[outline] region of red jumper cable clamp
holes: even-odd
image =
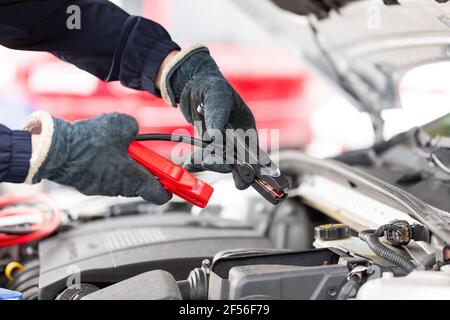
[[[131,143],[129,149],[129,153],[131,157],[156,177],[166,190],[195,205],[202,208],[206,207],[213,192],[213,188],[203,181],[198,179],[180,166],[165,158],[151,150],[139,142],[136,141]]]

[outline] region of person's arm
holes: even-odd
[[[163,62],[170,53],[180,49],[164,28],[155,22],[138,16],[131,16],[120,8],[107,0],[80,0],[76,1],[58,0],[29,0],[25,1],[12,1],[0,2],[0,44],[13,49],[50,52],[61,59],[73,64],[105,81],[112,81],[119,80],[124,85],[131,88],[147,91],[156,95],[160,94],[156,84],[157,74]],[[72,5],[80,7],[80,30],[67,27],[74,12],[67,9]]]
[[[0,125],[0,182],[23,183],[28,175],[30,164],[30,160],[32,152],[31,133],[27,131],[13,131],[2,125]]]
[[[225,78],[206,47],[197,45],[180,50],[179,46],[171,40],[170,36],[164,28],[156,23],[141,17],[131,16],[107,0],[80,0],[76,1],[58,0],[14,0],[0,3],[0,44],[14,49],[48,51],[106,81],[120,80],[123,85],[132,88],[146,90],[151,93],[162,96],[167,103],[175,107],[179,105],[183,116],[192,124],[201,123],[200,129],[213,130],[223,130],[228,122],[234,129],[253,130],[256,134],[256,124],[252,112],[239,95]],[[213,166],[209,165],[214,157],[210,157],[201,163],[190,161],[186,167],[197,170],[206,169],[225,173],[232,171],[231,167],[222,163]],[[71,5],[77,5],[80,9],[81,17],[80,30],[71,30],[67,25],[67,20],[71,15],[66,13]],[[248,187],[236,176],[236,185],[241,189]],[[204,115],[197,112],[200,105],[204,106]],[[190,160],[196,160],[195,156]]]
[[[41,111],[31,114],[27,119],[24,125],[24,131],[13,131],[0,124],[0,182],[23,183],[34,184],[46,179],[64,185],[73,187],[82,193],[88,195],[139,197],[156,204],[163,204],[170,200],[172,195],[166,191],[156,178],[128,156],[128,146],[134,139],[138,131],[138,124],[132,117],[122,114],[107,114],[87,120],[71,124],[61,119],[53,118],[50,114]]]

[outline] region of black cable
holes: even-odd
[[[141,134],[136,136],[135,141],[166,141],[171,142],[182,143],[186,144],[205,149],[209,147],[213,147],[217,146],[218,150],[222,150],[222,146],[215,144],[214,145],[214,141],[209,142],[199,139],[188,136],[178,135],[173,134],[155,133],[150,134]],[[236,161],[236,157],[234,160]],[[212,150],[209,151],[212,152]]]
[[[0,234],[11,235],[26,235],[31,233],[35,230],[31,230],[30,228],[21,227],[17,227],[11,228],[4,227],[0,228]]]
[[[223,152],[223,146],[214,142],[214,140],[210,141],[210,142],[188,136],[160,133],[153,133],[149,134],[140,134],[135,137],[135,141],[140,141],[138,142],[147,141],[166,141],[171,142],[182,143],[186,144],[205,149],[209,147],[215,147]],[[235,154],[234,161],[239,162]],[[209,151],[212,152],[212,150]]]
[[[367,243],[372,250],[379,256],[398,266],[408,274],[412,272],[417,267],[414,263],[398,253],[382,244],[379,239],[387,231],[394,231],[398,230],[398,226],[390,224],[391,225],[385,225],[381,227],[374,231],[370,230],[359,233],[359,238]]]
[[[153,134],[142,134],[138,135],[135,139],[137,141],[164,141],[184,143],[202,148],[206,148],[208,145],[208,143],[202,140],[187,136],[177,135],[171,134],[155,133]]]

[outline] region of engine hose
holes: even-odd
[[[384,245],[379,241],[379,237],[383,235],[385,231],[393,230],[399,227],[392,225],[385,225],[374,231],[372,230],[364,231],[359,233],[359,238],[367,243],[369,246],[377,255],[398,266],[408,274],[412,272],[417,266],[411,261],[389,248]]]

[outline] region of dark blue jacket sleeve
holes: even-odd
[[[0,182],[23,183],[28,175],[31,155],[31,133],[26,131],[13,131],[2,125],[0,125]]]
[[[179,49],[166,30],[158,24],[145,18],[130,15],[112,3],[106,0],[79,0],[75,1],[61,0],[7,0],[0,2],[0,44],[14,49],[51,52],[62,60],[69,62],[105,81],[111,81],[120,80],[122,84],[128,87],[141,90],[146,90],[155,95],[160,95],[155,86],[155,81],[157,73],[162,62],[169,52]],[[74,12],[69,9],[71,5],[76,5],[80,10],[80,29],[75,29],[67,26]]]

